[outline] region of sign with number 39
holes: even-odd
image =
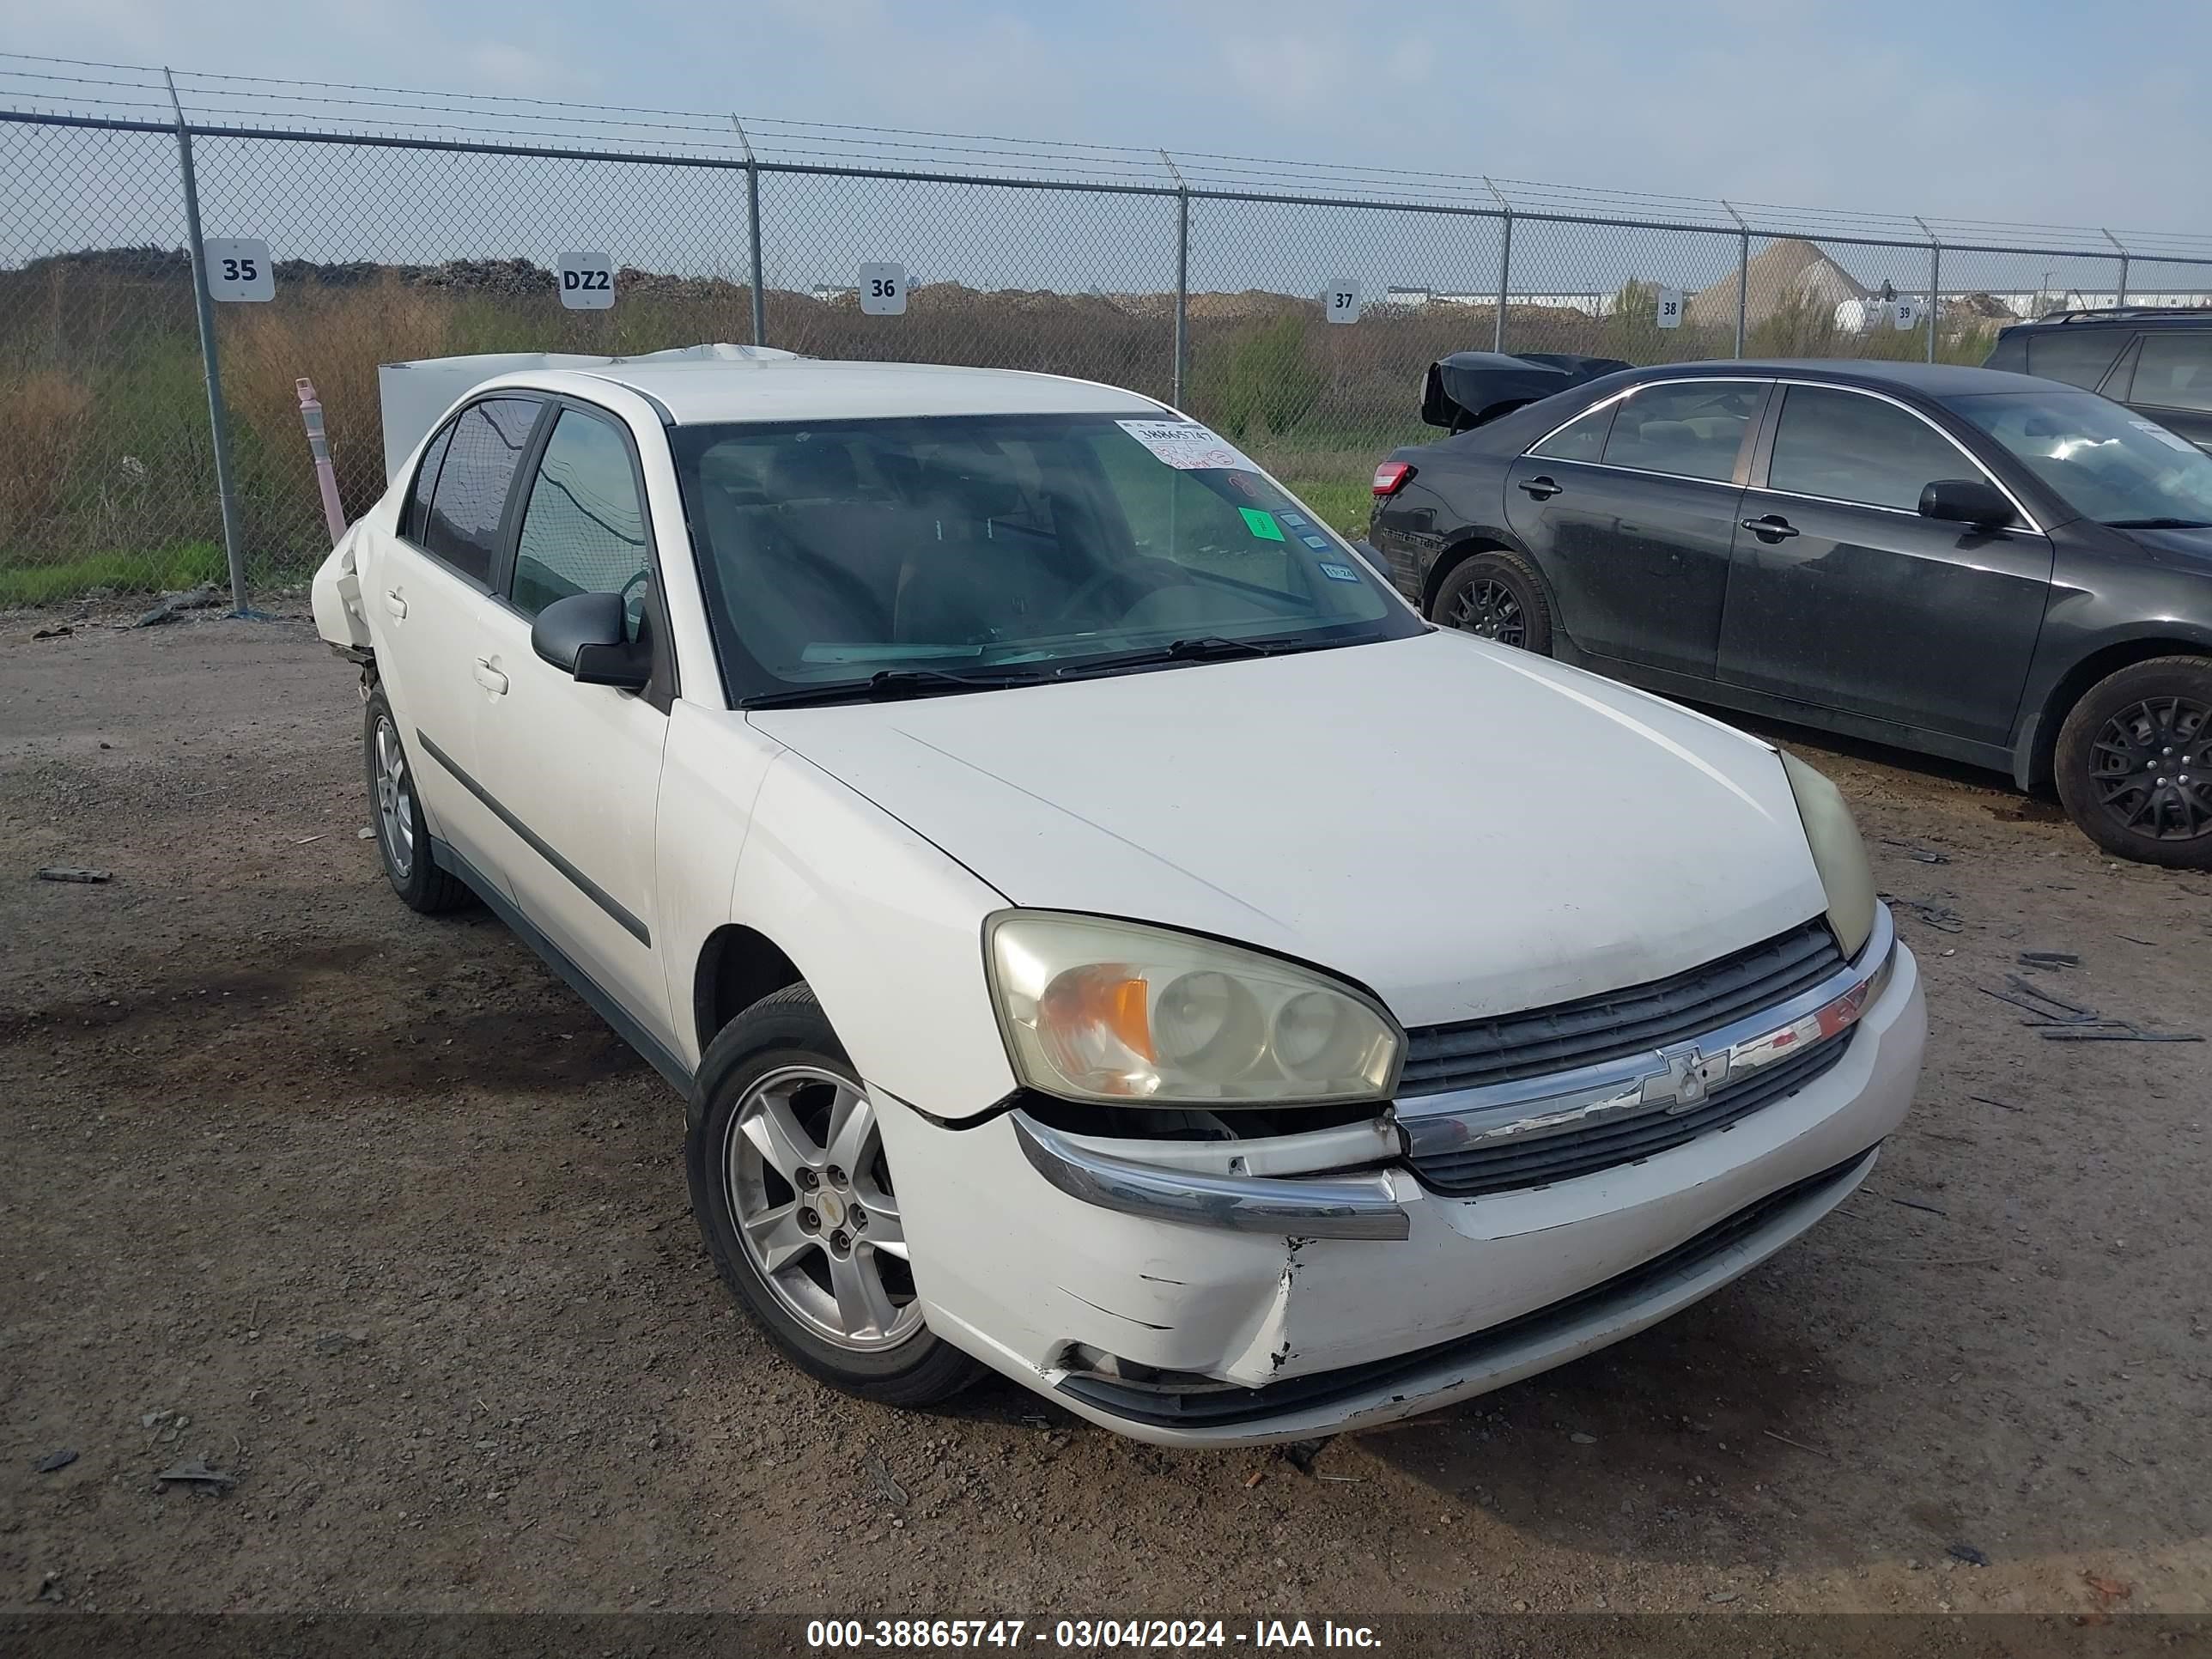
[[[269,301],[274,299],[274,271],[267,242],[261,239],[207,238],[202,243],[203,261],[210,296],[216,301]]]

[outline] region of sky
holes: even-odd
[[[259,75],[740,112],[751,115],[1454,171],[1613,189],[1945,216],[2212,234],[2212,100],[2203,94],[2203,64],[2212,60],[2212,4],[2155,0],[2125,9],[2125,27],[2097,27],[2095,9],[2051,0],[1926,0],[1906,5],[1777,0],[1125,0],[1026,5],[961,0],[739,0],[739,3],[532,0],[527,4],[402,0],[0,0],[0,49]]]

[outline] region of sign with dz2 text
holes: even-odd
[[[556,264],[561,301],[565,307],[574,309],[611,309],[615,302],[614,268],[609,254],[605,252],[569,252],[560,253]]]

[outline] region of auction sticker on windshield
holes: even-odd
[[[1285,538],[1274,517],[1264,510],[1252,507],[1242,507],[1239,512],[1250,533],[1256,538],[1280,543]]]
[[[2183,453],[2196,453],[2197,447],[2188,440],[2153,422],[2136,419],[2129,423],[2167,446]]]
[[[1258,471],[1256,466],[1236,448],[1204,425],[1195,422],[1124,419],[1115,423],[1168,466],[1181,470],[1215,470]]]

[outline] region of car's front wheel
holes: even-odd
[[[2071,709],[2060,731],[2054,757],[2057,786],[2070,817],[2091,839],[2112,854],[2135,860],[2182,868],[2212,868],[2212,659],[2182,655],[2152,659],[2120,669],[2094,686]]]
[[[799,984],[768,996],[738,1016],[708,1047],[695,1087],[687,1139],[687,1168],[696,1219],[723,1282],[782,1351],[804,1370],[832,1387],[890,1406],[921,1407],[949,1398],[980,1374],[976,1362],[930,1333],[915,1294],[899,1200],[871,1103],[831,1026],[808,988]]]
[[[1547,597],[1537,574],[1522,559],[1506,552],[1482,552],[1466,559],[1446,574],[1430,611],[1435,623],[1547,656],[1551,649],[1551,617]]]

